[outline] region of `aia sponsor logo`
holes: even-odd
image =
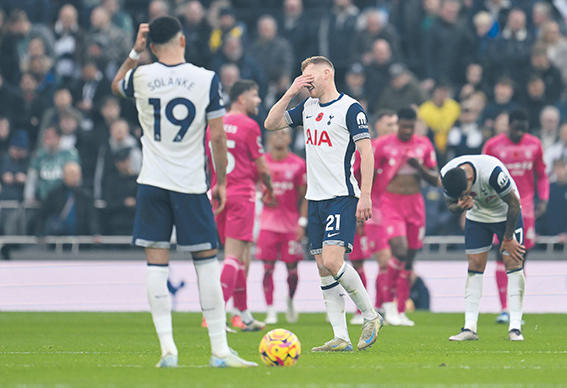
[[[320,121],[323,119],[324,115],[323,111],[322,113],[321,111],[317,116],[315,120],[319,122]]]
[[[324,131],[319,131],[316,129],[312,131],[312,130],[308,128],[306,132],[306,144],[308,145],[321,146],[321,145],[326,143],[329,147],[332,147],[331,139],[330,138],[327,132],[328,131],[322,130]]]

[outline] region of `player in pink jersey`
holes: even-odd
[[[270,174],[264,157],[259,125],[248,116],[256,114],[261,100],[258,95],[258,87],[255,82],[247,80],[235,82],[230,93],[231,107],[228,113],[223,119],[227,140],[227,199],[225,209],[215,217],[220,238],[225,250],[225,255],[221,277],[224,299],[226,303],[233,296],[234,306],[243,323],[241,327],[243,331],[256,331],[264,328],[265,324],[254,319],[247,307],[247,268],[250,262],[250,243],[253,239],[256,189],[256,183],[258,175],[267,188],[268,196],[273,196]],[[238,320],[233,319],[233,325],[240,326]]]
[[[362,261],[374,255],[376,258],[380,268],[376,281],[376,296],[375,307],[380,310],[383,302],[382,291],[383,286],[387,284],[386,278],[387,272],[387,266],[391,256],[391,252],[382,223],[382,218],[379,198],[374,194],[378,191],[373,190],[371,194],[373,210],[373,217],[367,221],[362,225],[357,225],[357,229],[352,251],[349,255],[349,259],[356,270],[359,274],[365,287],[367,286],[367,279]],[[378,137],[387,135],[397,132],[397,123],[398,119],[395,111],[387,109],[377,111],[374,128]],[[350,324],[363,324],[362,316],[358,310],[350,321]],[[357,152],[354,167],[355,175],[359,181],[360,156]],[[371,141],[375,152],[376,137]],[[375,179],[373,185],[377,184]]]
[[[511,112],[509,116],[509,125],[506,132],[495,136],[487,141],[483,148],[483,153],[497,158],[506,166],[517,185],[521,200],[521,205],[525,231],[524,244],[526,251],[524,255],[524,261],[527,256],[527,251],[535,246],[535,220],[545,214],[549,197],[549,182],[544,161],[541,141],[536,136],[526,133],[529,127],[529,117],[525,111],[519,109]],[[497,252],[496,280],[502,309],[502,313],[497,318],[497,323],[507,324],[511,318],[508,311],[507,290],[508,280],[501,252]],[[536,186],[539,200],[537,208],[534,207],[534,201]]]
[[[277,313],[273,305],[274,282],[273,277],[275,263],[278,258],[286,264],[288,275],[287,279],[288,289],[286,318],[289,323],[297,322],[298,316],[293,304],[293,299],[298,283],[298,261],[303,259],[302,239],[307,225],[307,202],[304,197],[306,192],[306,163],[302,158],[290,152],[289,146],[291,142],[290,129],[286,128],[280,131],[272,132],[268,140],[269,153],[265,156],[270,171],[276,204],[266,201],[261,214],[260,232],[257,239],[255,257],[264,262],[263,286],[267,309],[266,323],[271,324],[277,323]]]
[[[383,306],[386,321],[393,325],[413,326],[415,324],[405,316],[405,304],[410,292],[409,277],[417,250],[422,247],[425,230],[425,207],[420,188],[421,179],[432,185],[440,184],[434,148],[428,138],[414,134],[416,119],[416,112],[408,106],[398,111],[398,132],[377,139],[374,148],[376,176],[373,195],[380,198],[383,221],[393,257],[389,260],[387,275],[387,287],[389,291],[384,296]],[[397,293],[397,309],[392,291],[395,286]]]

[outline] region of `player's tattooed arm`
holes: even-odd
[[[467,210],[470,210],[474,205],[472,197],[468,195],[463,196],[457,200],[450,198],[446,198],[446,202],[448,210],[452,213],[457,215],[462,213]]]
[[[509,253],[512,258],[518,261],[522,261],[525,251],[525,247],[518,242],[514,237],[516,228],[521,212],[520,201],[514,190],[511,190],[509,193],[502,197],[502,200],[508,204],[508,208],[506,224],[503,240],[500,249],[501,254],[504,250]]]

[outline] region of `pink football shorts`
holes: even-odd
[[[249,242],[253,241],[253,234],[255,211],[255,202],[251,202],[249,197],[244,197],[235,196],[231,197],[227,197],[225,208],[220,214],[215,217],[221,243],[225,244],[226,237]]]
[[[286,263],[291,263],[299,261],[304,258],[303,249],[301,242],[295,240],[295,233],[281,233],[264,230],[261,230],[257,239],[256,245],[255,258],[264,261],[274,261],[278,259]]]
[[[381,205],[383,220],[383,224],[386,231],[388,241],[396,237],[405,236],[408,242],[409,249],[420,249],[423,245],[423,240],[425,233],[425,206],[423,196],[419,193],[408,195],[404,195],[385,192],[381,197],[382,202]]]

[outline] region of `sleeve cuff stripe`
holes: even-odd
[[[370,135],[367,131],[366,133],[361,133],[354,136],[353,135],[353,139],[355,142],[363,139],[370,139]]]
[[[293,125],[293,120],[292,120],[290,115],[289,115],[288,111],[285,111],[284,113],[284,117],[288,125]]]
[[[207,119],[209,120],[217,118],[222,117],[226,114],[226,109],[224,108],[221,109],[213,111],[207,113]]]

